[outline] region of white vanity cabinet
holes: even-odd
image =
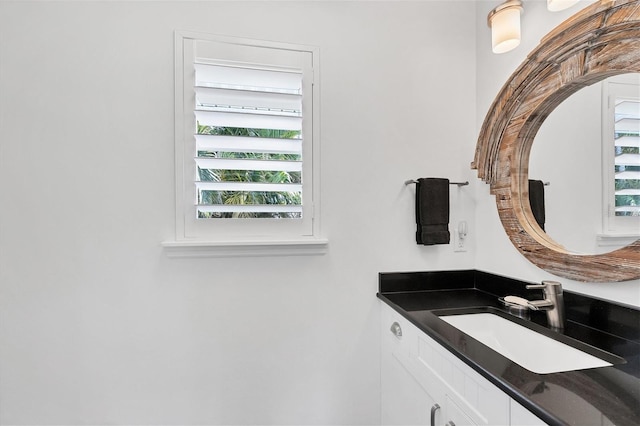
[[[413,373],[410,365],[417,350],[418,338],[418,330],[404,318],[398,315],[392,315],[392,309],[383,309],[382,329],[381,376],[382,385],[381,394],[382,403],[381,410],[382,425],[430,425],[430,415],[429,408],[435,404],[435,400],[418,381]]]
[[[514,400],[512,398],[510,406],[510,411],[511,425],[518,426],[542,426],[547,424],[532,413]]]
[[[542,421],[514,401],[506,394],[465,364],[387,305],[382,302],[382,363],[381,367],[382,393],[382,425],[400,424],[431,425],[429,426],[501,425],[520,424],[525,418],[528,425],[545,425]],[[511,417],[512,404],[516,409],[516,419]]]

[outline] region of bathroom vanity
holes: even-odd
[[[564,293],[566,317],[564,330],[550,330],[544,312],[531,311],[528,319],[516,318],[499,299],[510,294],[531,300],[541,298],[541,290],[526,289],[528,283],[474,270],[459,271],[380,273],[378,297],[381,301],[382,372],[382,424],[467,425],[640,425],[640,310],[566,291]],[[473,313],[489,314],[514,320],[521,327],[532,328],[546,339],[557,341],[603,363],[594,367],[570,363],[555,369],[553,357],[536,373],[511,360],[513,354],[504,355],[473,338],[445,320]],[[549,355],[544,353],[536,354],[535,348],[528,350],[534,358]]]
[[[560,285],[546,283],[542,294],[540,283],[527,283],[474,270],[380,274],[378,295],[382,309],[382,424],[467,425],[640,425],[640,309],[563,291]],[[503,86],[493,102],[482,125],[472,166],[490,187],[504,230],[516,249],[533,264],[554,275],[575,281],[604,283],[640,279],[640,239],[606,253],[571,252],[547,234],[534,215],[530,199],[529,157],[536,133],[549,114],[574,92],[612,76],[640,73],[640,0],[601,1],[585,7],[547,34]],[[528,309],[519,309],[500,302],[510,295],[507,301],[521,302]]]

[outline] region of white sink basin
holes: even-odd
[[[613,364],[558,341],[497,315],[489,313],[474,313],[468,314],[440,316],[440,318],[485,345],[526,369],[539,374],[544,374],[585,369],[610,366]]]

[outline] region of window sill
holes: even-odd
[[[638,235],[626,234],[597,234],[597,242],[598,246],[615,246],[619,247],[628,245],[634,242],[640,238]]]
[[[262,256],[322,255],[326,253],[328,248],[328,239],[311,239],[309,240],[257,241],[244,241],[222,242],[200,241],[166,241],[161,244],[167,256],[172,258],[219,257],[239,257]]]

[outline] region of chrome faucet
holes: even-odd
[[[556,329],[560,329],[564,328],[565,319],[563,293],[561,283],[553,281],[542,281],[542,284],[538,285],[526,285],[526,289],[542,289],[544,294],[544,299],[540,300],[528,301],[529,308],[535,310],[542,310],[546,311],[549,326]]]

